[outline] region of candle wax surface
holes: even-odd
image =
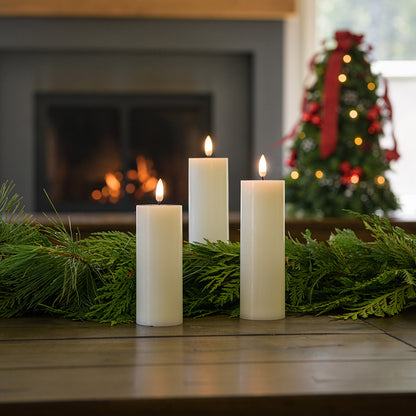
[[[168,326],[181,324],[183,320],[182,281],[182,206],[176,205],[140,205],[136,207],[137,265],[137,311],[136,322],[141,325],[156,326]]]
[[[189,158],[189,242],[205,242],[205,239],[212,241],[229,241],[229,235],[228,174],[228,158]]]
[[[240,292],[240,317],[247,319],[259,319],[263,320],[280,319],[285,317],[285,226],[284,203],[284,181],[276,180],[255,180],[241,182],[240,272],[241,279]]]

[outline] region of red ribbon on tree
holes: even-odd
[[[353,45],[359,45],[362,41],[363,35],[355,35],[348,31],[339,31],[335,33],[335,37],[337,44],[336,48],[329,57],[324,79],[323,94],[323,120],[321,132],[320,147],[320,154],[322,158],[327,158],[335,152],[338,139],[338,120],[339,108],[340,84],[338,77],[341,71],[343,63],[342,59],[345,53],[349,51]]]

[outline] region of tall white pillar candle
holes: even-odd
[[[137,324],[149,326],[167,326],[178,325],[183,322],[182,277],[182,205],[137,205],[136,210],[136,258],[137,262],[136,269],[137,276],[136,285],[137,291],[136,320]],[[158,192],[163,182],[159,181],[157,192],[157,200],[161,200]]]
[[[241,182],[241,215],[240,240],[240,317],[244,319],[261,320],[281,319],[285,317],[285,247],[284,180],[247,180]],[[265,174],[265,167],[263,173],[262,178]]]
[[[229,241],[229,235],[228,187],[228,158],[189,158],[189,236],[188,240],[191,242],[205,242],[205,239],[212,241]],[[212,154],[212,142],[208,135],[206,142],[206,153],[208,157]]]

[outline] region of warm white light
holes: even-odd
[[[350,55],[346,54],[343,56],[343,61],[346,63],[350,63],[352,59]]]
[[[207,136],[205,140],[205,153],[208,157],[212,155],[213,151],[213,145],[212,140],[210,136]]]
[[[346,81],[347,80],[347,76],[345,74],[341,74],[338,76],[338,80],[342,83]]]
[[[358,112],[356,110],[352,109],[353,110],[350,110],[349,114],[350,118],[354,119],[358,117]]]
[[[267,170],[267,165],[266,160],[264,155],[262,155],[259,161],[259,174],[261,178],[264,178],[266,174]]]
[[[386,179],[383,176],[379,175],[381,176],[377,176],[375,181],[377,185],[382,185],[385,183]]]
[[[290,175],[293,180],[297,180],[298,179],[300,175],[298,171],[294,170],[296,171],[292,171],[290,174]]]
[[[156,187],[156,200],[158,203],[162,202],[164,193],[164,189],[162,180],[160,178],[159,180]]]

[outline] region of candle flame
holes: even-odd
[[[267,170],[267,165],[266,160],[264,155],[262,155],[259,161],[259,174],[261,178],[264,178],[266,174]]]
[[[156,187],[156,200],[158,203],[162,202],[163,198],[164,190],[163,183],[161,179],[159,179],[159,180]]]
[[[213,145],[212,140],[210,136],[207,136],[205,140],[205,153],[208,157],[212,155],[213,151]]]

